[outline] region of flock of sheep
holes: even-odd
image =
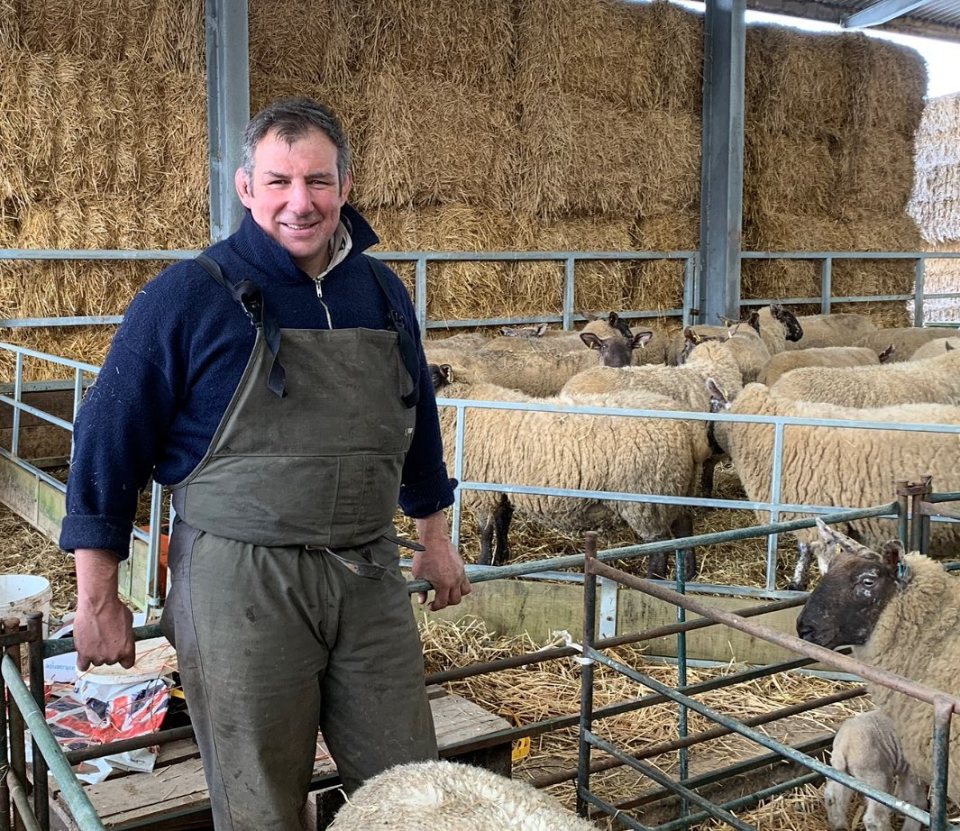
[[[553,333],[537,326],[492,338],[478,334],[460,335],[424,343],[440,398],[659,411],[743,414],[900,423],[960,424],[960,341],[950,329],[877,329],[865,316],[853,314],[797,316],[776,303],[730,327],[695,326],[675,334],[628,328],[616,314],[589,323],[581,333]],[[517,410],[467,409],[462,479],[518,485],[692,498],[710,493],[713,463],[727,453],[750,501],[771,502],[773,425],[719,421],[713,430],[708,420],[641,418]],[[956,434],[795,426],[785,428],[780,503],[862,507],[893,501],[895,480],[931,475],[937,491],[960,491],[960,456]],[[509,523],[515,512],[552,530],[575,532],[626,523],[641,542],[680,536],[691,527],[691,509],[680,505],[463,490],[460,497],[480,523],[480,563],[503,564],[509,557]],[[848,523],[843,530],[876,547],[897,532],[893,522],[873,519]],[[815,532],[795,531],[801,553],[791,588],[804,588]],[[957,525],[934,523],[930,553],[945,554],[958,539]],[[455,443],[455,409],[443,407],[441,421],[448,463],[452,466]],[[665,576],[663,559],[648,562],[649,576]]]

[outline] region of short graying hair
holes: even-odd
[[[340,120],[330,108],[312,99],[305,97],[293,97],[277,100],[263,109],[252,118],[245,128],[242,139],[242,166],[248,180],[252,179],[254,164],[254,153],[259,144],[269,132],[275,131],[278,137],[290,144],[306,135],[309,130],[316,129],[324,133],[337,148],[337,165],[339,181],[341,187],[351,164],[351,152],[348,138]]]

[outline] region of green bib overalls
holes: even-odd
[[[274,356],[261,324],[248,366],[203,460],[173,491],[177,515],[170,548],[172,587],[162,622],[177,650],[180,673],[199,744],[217,831],[296,829],[311,777],[319,724],[347,790],[393,764],[437,757],[436,740],[424,687],[422,651],[392,532],[403,460],[413,435],[415,408],[404,405],[414,385],[401,357],[395,330],[280,330],[281,350]],[[285,395],[271,388],[277,355],[283,360]]]

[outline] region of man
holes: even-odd
[[[150,476],[172,487],[177,516],[170,547],[172,586],[162,621],[177,649],[180,672],[199,743],[217,830],[296,828],[311,776],[318,722],[347,790],[391,764],[437,757],[436,740],[424,689],[421,651],[391,521],[398,501],[417,526],[413,573],[434,586],[433,610],[456,604],[471,590],[442,512],[454,499],[443,461],[437,413],[411,301],[396,275],[361,252],[378,241],[368,224],[347,202],[351,185],[349,142],[332,111],[308,99],[288,99],[271,105],[252,119],[244,134],[243,161],[235,183],[247,213],[238,231],[199,258],[168,267],[134,299],[97,380],[78,413],[61,546],[76,553],[78,605],[75,629],[79,667],[135,660],[130,613],[117,597],[117,562],[126,556],[138,494]]]

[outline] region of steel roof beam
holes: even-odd
[[[931,0],[880,0],[855,13],[845,17],[841,21],[841,25],[845,28],[863,28],[882,24],[907,14],[917,9],[930,4]]]

